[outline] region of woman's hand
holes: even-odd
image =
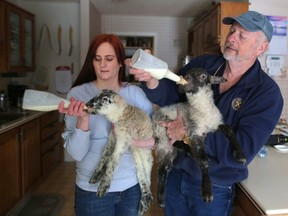
[[[77,100],[71,96],[70,103],[67,108],[64,107],[64,103],[63,101],[59,103],[58,110],[61,114],[62,113],[72,116],[78,116],[78,120],[77,125],[76,127],[84,131],[88,131],[89,129],[89,114],[84,110],[85,104],[84,102]]]
[[[64,107],[64,103],[63,101],[59,103],[58,110],[60,113],[64,113],[71,116],[79,116],[84,117],[86,114],[88,117],[88,113],[84,111],[85,103],[81,101],[74,99],[76,98],[71,97],[69,106],[66,108]]]
[[[155,144],[155,140],[153,136],[152,138],[151,138],[144,140],[133,140],[131,146],[133,147],[137,147],[147,149],[153,149],[153,148]]]

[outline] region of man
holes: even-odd
[[[281,114],[283,106],[283,99],[278,86],[261,68],[260,63],[257,58],[267,49],[273,34],[273,27],[267,18],[263,15],[254,11],[249,11],[237,17],[227,17],[223,19],[223,23],[231,26],[225,42],[223,56],[203,55],[192,59],[178,74],[183,75],[188,69],[194,67],[201,67],[206,69],[208,73],[223,76],[228,80],[224,83],[213,87],[215,103],[221,112],[225,123],[232,126],[242,147],[247,160],[247,165],[239,164],[233,159],[228,139],[220,132],[209,134],[205,140],[206,149],[210,159],[210,173],[214,198],[213,202],[205,203],[201,197],[201,174],[198,164],[184,153],[179,151],[172,170],[169,174],[166,187],[165,206],[165,216],[188,216],[193,215],[220,216],[231,215],[234,196],[235,183],[248,178],[248,165],[266,141],[277,123]],[[133,69],[129,70],[140,81],[145,81],[143,88],[147,96],[152,102],[162,106],[177,102],[181,97],[177,92],[177,88],[175,84],[165,79],[159,81],[151,77],[149,73],[142,70]],[[180,116],[174,121],[165,124],[171,143],[181,141],[185,134],[185,126]]]

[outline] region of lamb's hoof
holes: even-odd
[[[161,208],[165,208],[165,202],[164,201],[162,202],[158,202],[158,206]]]
[[[242,158],[238,160],[238,162],[244,165],[245,165],[247,161],[246,160],[245,158]]]
[[[247,161],[243,153],[242,152],[234,151],[233,154],[234,159],[238,162],[244,165],[245,165]]]
[[[213,193],[212,195],[211,191],[203,191],[202,193],[202,197],[204,201],[208,203],[213,201]]]
[[[89,181],[90,184],[94,184],[97,183],[96,179],[94,178],[92,177],[94,176],[92,176]]]
[[[103,186],[101,183],[98,188],[96,193],[97,197],[101,198],[102,197],[105,195],[109,188],[108,186]]]
[[[202,187],[202,197],[204,201],[208,203],[213,201],[213,197],[211,183],[208,183],[208,181],[205,185],[205,182]]]
[[[153,201],[153,197],[151,192],[147,192],[147,193],[142,194],[140,201],[139,209],[138,211],[138,215],[144,215],[148,210],[151,205],[152,205]]]
[[[100,180],[102,176],[101,174],[103,173],[95,171],[91,177],[89,181],[90,184],[94,184],[100,181]]]
[[[99,198],[103,197],[105,193],[101,191],[98,190],[96,193],[96,196]]]
[[[158,194],[158,200],[157,198],[158,204],[158,205],[160,208],[164,208],[165,207],[165,203],[164,196],[159,196]]]

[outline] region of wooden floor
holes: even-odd
[[[61,194],[65,196],[66,200],[60,216],[75,216],[74,210],[73,205],[74,207],[74,199],[75,177],[75,162],[63,162],[50,173],[44,181],[40,183],[33,192],[49,192],[53,193],[53,192]],[[154,202],[152,207],[149,210],[145,216],[164,216],[163,210],[157,206],[156,194],[157,186],[157,178],[155,174],[155,169],[153,169],[152,174],[152,183],[151,187],[154,198]]]

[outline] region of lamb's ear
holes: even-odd
[[[224,77],[220,76],[209,76],[210,83],[213,84],[218,84],[223,83],[227,81]]]
[[[115,103],[120,103],[122,100],[121,96],[117,94],[116,95],[115,93],[114,98]]]

